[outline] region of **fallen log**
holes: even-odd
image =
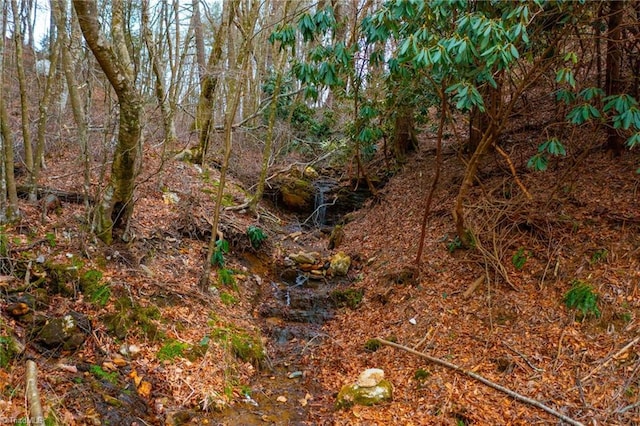
[[[41,404],[37,384],[37,368],[36,363],[32,360],[27,360],[26,365],[26,399],[29,407],[30,421],[32,425],[44,425],[45,423]]]
[[[584,426],[584,424],[573,419],[547,406],[536,400],[529,398],[489,380],[471,371],[466,370],[456,365],[449,362],[426,354],[415,350],[406,346],[399,344],[380,338],[376,338],[381,344],[403,350],[420,357],[424,358],[433,363],[446,367],[476,380],[494,389],[504,393],[521,402],[537,407],[554,416],[574,426]]]
[[[84,203],[84,194],[80,192],[71,192],[43,186],[36,186],[36,192],[38,199],[43,198],[48,195],[55,195],[59,200],[70,203],[79,204]],[[18,185],[16,189],[18,197],[23,198],[28,198],[31,189],[25,185]],[[88,196],[89,204],[95,204],[92,196]]]

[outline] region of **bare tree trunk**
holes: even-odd
[[[67,31],[67,18],[66,14],[67,8],[67,0],[55,0],[51,2],[55,24],[58,30],[58,36],[61,46],[61,59],[62,67],[70,97],[72,111],[77,128],[78,137],[82,155],[83,173],[83,184],[84,202],[88,219],[89,216],[90,168],[88,146],[87,122],[75,74],[73,70],[73,62],[71,58],[71,41]]]
[[[223,9],[224,17],[222,22],[216,33],[213,46],[207,64],[206,72],[201,83],[201,89],[195,121],[194,125],[194,129],[199,132],[199,143],[194,153],[194,160],[196,163],[203,164],[207,153],[210,139],[210,135],[214,127],[213,114],[213,104],[218,81],[217,68],[222,56],[223,35],[235,18],[236,10],[239,4],[239,0],[225,0],[223,3]]]
[[[242,33],[243,38],[240,50],[237,57],[238,63],[235,72],[228,71],[226,82],[228,96],[226,104],[224,128],[224,155],[220,170],[220,178],[216,200],[216,204],[212,226],[212,234],[208,249],[207,257],[204,263],[203,273],[200,279],[200,288],[206,290],[209,286],[209,277],[211,270],[211,260],[215,250],[222,203],[224,192],[227,171],[232,149],[233,125],[247,77],[246,73],[249,61],[249,56],[251,52],[253,35],[259,11],[259,0],[252,0],[251,3],[245,3],[247,18],[242,24]],[[227,28],[227,40],[232,37],[230,24]]]
[[[141,135],[141,120],[142,102],[135,86],[134,68],[126,47],[123,29],[123,7],[122,0],[113,0],[112,5],[111,33],[113,42],[109,43],[99,28],[97,2],[93,0],[72,0],[85,39],[117,95],[120,110],[118,140],[114,155],[109,182],[96,209],[94,224],[97,235],[108,244],[112,242],[114,229],[121,229],[125,232],[119,237],[125,241],[129,239],[127,228],[133,212],[133,196],[135,180],[135,169]]]
[[[34,159],[30,131],[30,121],[28,107],[28,96],[26,84],[26,79],[24,71],[24,58],[21,26],[18,18],[20,14],[17,5],[16,0],[11,0],[11,6],[14,19],[14,34],[16,62],[20,95],[21,115],[23,144],[24,148],[24,158],[25,164],[28,174],[28,185],[33,188],[29,195],[30,201],[35,201],[37,197],[35,192]]]
[[[3,182],[3,202],[1,216],[2,222],[15,220],[19,216],[18,201],[14,172],[14,156],[12,132],[9,126],[9,119],[5,104],[4,81],[4,37],[0,37],[0,133],[2,138]],[[2,18],[1,33],[6,34],[7,10],[3,0],[0,0],[0,4],[2,8]]]
[[[33,171],[34,189],[37,184],[41,169],[44,164],[44,155],[45,145],[46,127],[49,115],[49,108],[51,104],[52,97],[54,90],[55,80],[57,73],[57,66],[60,48],[60,44],[56,41],[51,43],[52,48],[50,56],[50,62],[49,71],[45,83],[44,91],[41,99],[39,103],[39,113],[37,129],[36,146]]]
[[[605,86],[606,96],[622,94],[624,89],[621,72],[622,60],[622,24],[625,2],[618,0],[609,0],[609,7],[607,41],[607,56]],[[620,156],[624,148],[624,138],[614,126],[610,119],[607,128],[607,149],[616,156]]]
[[[201,85],[202,84],[203,78],[207,71],[207,64],[205,54],[204,38],[200,8],[200,0],[192,0],[192,9],[193,7],[192,15],[196,52],[196,59],[198,75],[198,79]]]
[[[152,69],[155,79],[155,93],[160,109],[163,121],[163,125],[165,137],[164,150],[167,145],[172,146],[177,139],[174,118],[174,111],[169,103],[168,95],[164,83],[164,71],[160,64],[160,60],[156,51],[152,34],[148,24],[149,20],[148,11],[149,5],[147,0],[143,0],[142,7],[142,16],[143,38],[148,50]]]

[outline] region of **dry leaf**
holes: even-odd
[[[149,397],[151,392],[152,387],[151,383],[143,380],[137,388],[138,394],[143,397]]]

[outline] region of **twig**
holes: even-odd
[[[616,414],[622,414],[630,410],[640,406],[640,401],[637,401],[636,403],[623,407],[615,411]]]
[[[523,192],[527,198],[527,199],[532,200],[532,197],[517,175],[515,168],[512,161],[506,152],[501,149],[497,144],[493,144],[496,150],[505,160],[507,162],[510,169],[517,184]]]
[[[542,372],[545,370],[535,366],[530,362],[526,356],[514,348],[509,345],[505,342],[503,342],[503,345],[521,357],[528,365],[532,369],[537,372]]]
[[[584,382],[601,369],[607,365],[611,362],[611,360],[618,357],[627,351],[637,343],[640,341],[640,335],[626,345],[616,353],[606,358],[604,362],[603,362],[595,368],[580,381]]]
[[[32,360],[27,360],[26,365],[26,397],[28,404],[31,424],[38,425],[44,425],[45,423],[37,385],[37,368],[36,363]]]
[[[466,370],[456,365],[441,359],[433,357],[421,352],[416,351],[408,347],[379,338],[376,339],[382,344],[406,351],[417,356],[424,358],[436,364],[446,367],[476,380],[494,389],[504,393],[519,401],[536,407],[574,426],[584,426],[584,424],[573,419],[545,405],[538,401],[522,395],[491,381],[471,371]]]

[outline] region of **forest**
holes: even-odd
[[[517,425],[521,424],[640,425],[640,1],[483,0],[0,0],[0,184],[0,424],[23,425]]]

